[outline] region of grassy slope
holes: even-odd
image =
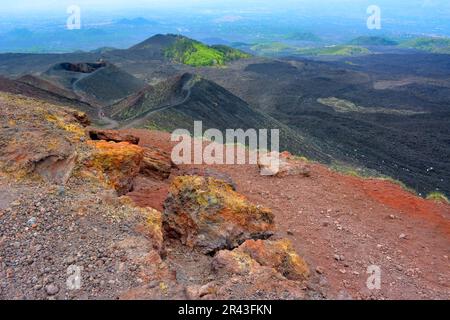
[[[301,47],[290,45],[280,42],[264,42],[260,43],[254,44],[249,48],[260,55],[269,56],[275,56],[283,53],[286,54],[296,54],[312,56],[323,56],[327,55],[340,56],[349,56],[365,54],[369,54],[370,50],[366,48],[360,46],[352,45],[339,45],[327,47]]]
[[[318,48],[312,48],[298,49],[298,53],[306,55],[317,56],[323,55],[350,56],[364,54],[369,54],[370,50],[359,46],[349,45],[339,45],[335,46]]]
[[[398,42],[395,41],[384,37],[370,36],[361,36],[352,40],[349,44],[352,45],[359,45],[363,46],[367,45],[374,46],[391,46],[398,45]]]
[[[409,48],[430,52],[435,53],[450,54],[450,38],[424,37],[419,37],[421,38],[416,38],[404,41],[399,45],[400,47]]]
[[[249,55],[238,50],[224,46],[208,46],[197,41],[186,38],[179,38],[170,46],[164,52],[165,56],[173,61],[196,67],[199,66],[221,66],[230,61],[243,58],[248,58]]]

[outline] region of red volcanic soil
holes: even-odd
[[[275,237],[286,237],[292,240],[298,253],[308,262],[313,272],[312,286],[316,286],[326,299],[450,299],[450,274],[449,270],[450,240],[450,205],[422,199],[406,191],[392,182],[373,179],[361,179],[336,173],[319,164],[312,164],[311,177],[289,176],[281,178],[261,176],[256,165],[196,165],[200,170],[207,167],[229,175],[237,186],[237,190],[254,202],[272,208],[276,218],[277,232]],[[141,206],[152,206],[161,211],[167,193],[169,181],[159,182],[139,180],[134,191],[128,195]],[[140,144],[147,146],[157,146],[171,152],[170,134],[144,130],[126,130],[142,138]],[[381,288],[370,290],[366,284],[368,278],[367,269],[371,264],[381,268]]]

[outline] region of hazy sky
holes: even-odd
[[[144,7],[149,9],[153,8],[174,7],[219,8],[234,8],[238,10],[241,8],[255,6],[262,6],[283,8],[296,7],[315,7],[326,6],[344,7],[353,5],[370,4],[393,7],[404,7],[406,10],[415,7],[415,9],[427,7],[430,8],[450,8],[450,0],[348,0],[246,0],[17,0],[13,1],[5,0],[0,0],[0,11],[14,11],[43,10],[53,11],[54,10],[63,10],[70,5],[74,4],[88,9],[105,11],[112,10]]]
[[[301,16],[318,17],[331,16],[350,19],[364,19],[366,15],[366,10],[369,5],[380,5],[384,19],[412,24],[418,19],[432,23],[437,20],[445,24],[448,16],[448,23],[450,27],[450,0],[11,0],[0,0],[0,16],[7,18],[23,17],[31,15],[35,18],[42,18],[67,15],[66,10],[71,5],[78,5],[81,9],[84,16],[92,20],[99,19],[101,14],[107,16],[114,12],[115,17],[122,15],[127,16],[141,15],[146,16],[163,12],[182,11],[187,15],[195,13],[222,15],[239,15],[265,13],[270,14],[280,12],[291,17]]]

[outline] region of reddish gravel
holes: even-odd
[[[274,212],[278,229],[276,237],[289,237],[293,242],[297,250],[316,272],[311,282],[318,284],[325,297],[335,299],[450,299],[450,274],[449,270],[450,240],[450,205],[422,199],[404,190],[399,186],[390,182],[373,179],[365,180],[336,173],[321,165],[313,164],[311,177],[290,176],[283,178],[265,177],[260,175],[255,165],[212,166],[208,167],[229,175],[237,185],[237,190],[254,202],[270,207]],[[160,211],[167,192],[168,182],[152,183],[140,179],[130,196],[140,205],[154,207]],[[144,130],[127,130],[141,138],[141,145],[156,146],[170,152],[170,134]],[[369,290],[366,285],[367,269],[371,264],[381,267],[381,290]],[[203,169],[207,166],[195,166]]]

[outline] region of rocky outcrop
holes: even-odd
[[[250,256],[255,261],[261,265],[273,268],[289,280],[306,280],[310,274],[309,268],[304,260],[296,253],[290,240],[286,239],[276,240],[277,241],[265,240],[266,241],[258,240],[248,240],[236,249],[234,251]]]
[[[240,246],[232,251],[226,250],[221,250],[215,255],[212,266],[215,271],[220,274],[236,274],[243,275],[251,273],[257,268],[262,266],[272,268],[288,279],[293,280],[305,280],[309,277],[310,273],[309,269],[306,263],[294,250],[291,242],[286,239],[276,241],[266,240],[248,240]]]
[[[167,179],[170,175],[172,169],[175,168],[175,164],[171,160],[170,154],[154,146],[150,147],[142,147],[143,153],[143,157],[140,163],[140,168],[139,173],[152,179],[163,180]],[[94,141],[103,141],[120,143],[121,142],[126,142],[131,144],[138,145],[140,140],[137,136],[116,130],[112,130],[90,129],[88,132],[90,138]]]
[[[114,130],[113,130],[90,129],[88,133],[89,133],[90,138],[93,140],[102,140],[116,142],[127,142],[135,145],[139,144],[139,137],[137,137],[133,135],[124,133],[120,131]]]
[[[75,111],[72,113],[74,117],[77,121],[78,123],[84,127],[91,125],[91,122],[86,113],[78,111]]]
[[[307,177],[309,177],[311,173],[311,169],[310,166],[305,159],[297,158],[293,156],[288,152],[284,152],[280,153],[274,151],[272,152],[266,153],[259,155],[258,160],[258,165],[260,169],[260,174],[263,175],[281,177],[296,175]]]
[[[191,168],[189,169],[185,169],[182,171],[177,173],[179,174],[177,175],[194,176],[211,177],[215,179],[221,180],[227,183],[231,186],[234,191],[236,191],[236,185],[231,176],[227,174],[213,169],[207,168],[203,169],[199,168]]]
[[[74,152],[66,157],[62,157],[53,155],[46,157],[35,164],[35,172],[46,180],[53,183],[63,185],[67,183],[72,174],[74,168],[75,168],[78,157],[77,153]]]
[[[309,274],[308,268],[302,259],[293,251],[292,246],[288,240],[269,241],[257,240],[248,240],[234,250],[221,250],[213,257],[212,266],[217,279],[202,286],[190,286],[186,288],[186,294],[189,299],[303,299],[305,295],[300,281],[305,280]]]
[[[79,119],[84,117],[82,113],[60,107],[41,101],[0,92],[0,170],[18,178],[33,175],[39,176],[50,182],[60,184],[66,183],[72,172],[80,147],[80,141],[85,137],[84,127],[79,123]]]
[[[91,173],[95,177],[99,179],[115,189],[120,196],[132,190],[133,186],[133,181],[139,172],[145,151],[139,146],[125,142],[121,142],[117,143],[100,140],[101,141],[87,141],[92,148],[89,156],[85,159],[83,164],[87,171]]]
[[[208,283],[204,285],[196,285],[185,287],[186,298],[192,300],[209,300],[213,299],[226,300],[298,300],[305,299],[306,295],[303,287],[298,282],[286,279],[272,268],[261,266],[256,266],[251,272],[240,275],[230,275]]]
[[[195,247],[205,253],[209,253],[226,248],[233,248],[248,239],[261,238],[266,238],[273,234],[274,228],[273,214],[270,209],[252,204],[243,196],[235,192],[229,184],[218,179],[195,176],[181,176],[174,179],[170,188],[168,197],[164,204],[164,221],[165,229],[173,236],[180,238],[182,242],[190,247]]]
[[[155,147],[149,148],[144,148],[144,154],[143,159],[140,170],[140,173],[148,177],[160,180],[164,180],[169,177],[173,168],[175,168],[175,164],[171,160],[170,155],[162,150]]]
[[[284,239],[275,241],[263,240],[248,240],[234,250],[222,250],[216,253],[212,261],[212,267],[217,279],[202,286],[190,286],[186,288],[186,294],[189,299],[301,299],[305,297],[301,282],[307,279],[309,275],[309,270],[305,262],[295,253],[289,240]]]

